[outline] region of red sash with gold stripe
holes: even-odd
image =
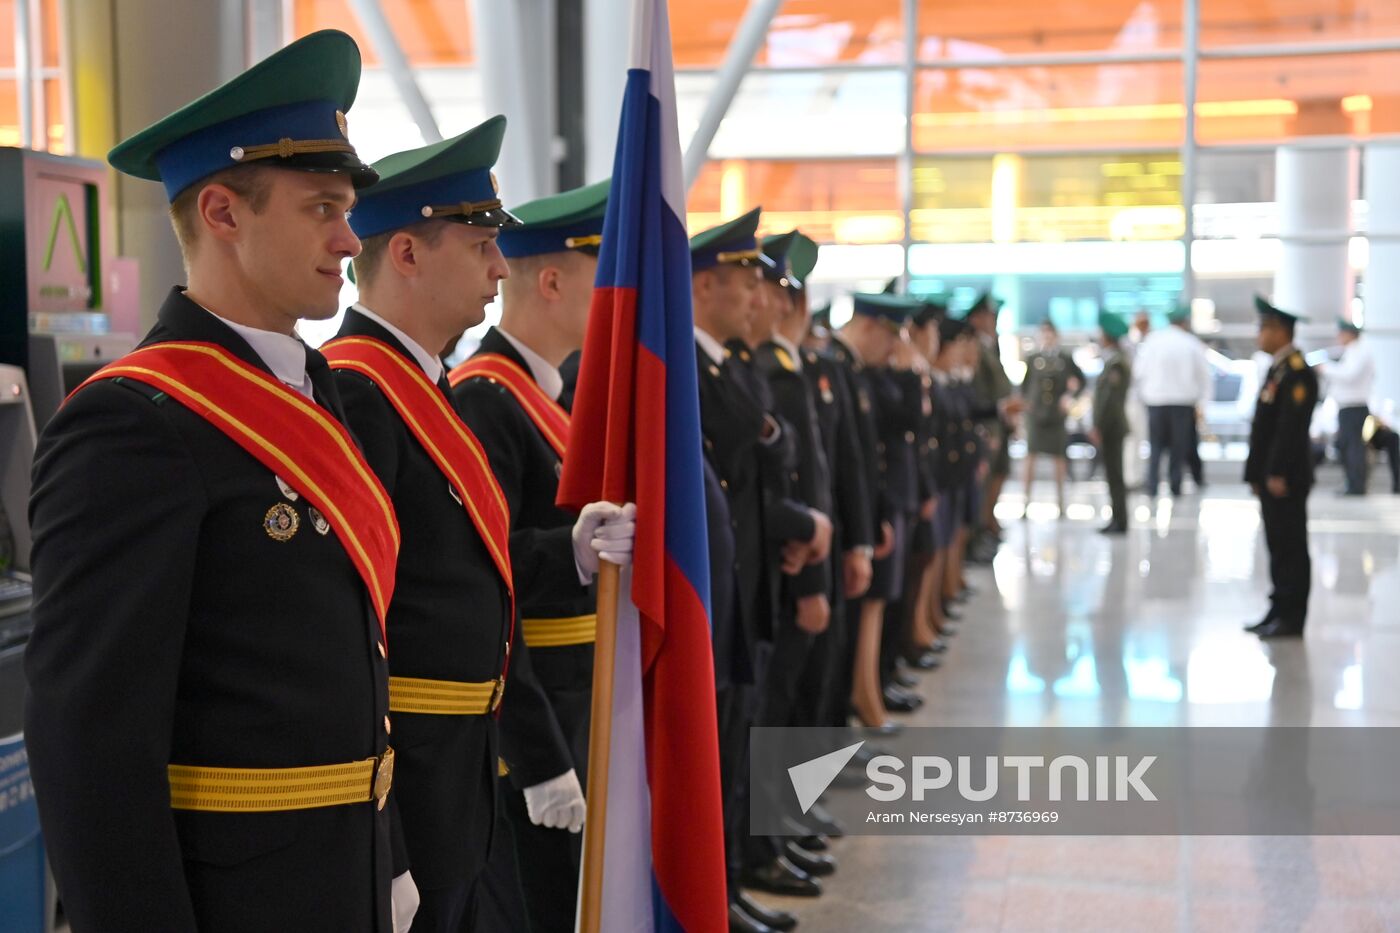
[[[383,342],[369,337],[344,337],[329,342],[320,348],[332,369],[354,370],[375,382],[423,448],[461,497],[463,504],[494,561],[514,603],[513,580],[509,554],[510,510],[480,443],[434,383],[430,381],[420,367]]]
[[[165,342],[140,348],[100,370],[79,386],[75,393],[97,380],[127,378],[160,390],[213,425],[275,474],[287,478],[329,521],[366,586],[382,629],[394,589],[400,531],[389,498],[345,427],[325,410],[289,388],[268,373],[237,358],[218,344],[199,342]]]
[[[449,381],[454,387],[466,379],[479,377],[486,378],[504,386],[513,396],[560,458],[564,456],[569,430],[570,416],[558,402],[548,396],[533,378],[520,366],[506,356],[488,353],[474,356],[454,368],[449,374]]]

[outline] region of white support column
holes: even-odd
[[[600,181],[612,172],[628,63],[632,6],[631,0],[585,0],[584,12],[585,20],[585,178],[587,183]]]
[[[1316,322],[1330,323],[1347,308],[1354,293],[1348,254],[1348,243],[1352,230],[1351,205],[1358,188],[1358,159],[1356,149],[1347,141],[1280,146],[1277,151],[1276,199],[1278,203],[1281,255],[1275,279],[1273,300],[1278,307],[1306,315]]]
[[[1365,276],[1365,300],[1364,321],[1366,340],[1371,343],[1376,366],[1375,396],[1383,405],[1387,399],[1400,411],[1400,140],[1387,140],[1368,143],[1365,150],[1365,192],[1368,208],[1369,261]]]
[[[471,11],[486,114],[505,114],[509,123],[496,169],[505,202],[511,206],[556,192],[554,131],[556,106],[553,45],[554,0],[472,0]]]

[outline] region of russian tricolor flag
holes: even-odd
[[[626,574],[618,623],[601,926],[604,931],[725,931],[728,913],[708,599],[709,583],[698,393],[691,304],[691,271],[666,0],[635,0],[631,56],[595,288],[558,500],[575,507],[598,500],[637,502],[637,534],[629,600]]]

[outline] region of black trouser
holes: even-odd
[[[1113,432],[1107,434],[1101,434],[1101,447],[1099,452],[1104,468],[1110,497],[1112,513],[1111,524],[1116,527],[1126,528],[1128,524],[1128,514],[1126,498],[1126,486],[1124,474],[1124,447],[1127,433]]]
[[[1371,446],[1376,450],[1386,452],[1392,476],[1392,491],[1400,494],[1400,434],[1389,428],[1378,428],[1371,440]]]
[[[475,933],[515,933],[529,929],[512,828],[507,819],[503,806],[498,806],[496,814],[495,839],[487,864],[480,877],[475,905],[476,916],[474,925],[463,924],[454,929],[471,930]]]
[[[1370,413],[1366,405],[1342,407],[1338,413],[1338,447],[1345,473],[1345,492],[1360,495],[1366,491],[1367,471],[1367,453],[1363,433],[1365,422]]]
[[[477,882],[465,882],[445,889],[419,890],[420,904],[411,924],[411,933],[456,933],[460,930],[477,930],[474,889],[478,887]]]
[[[1148,407],[1150,451],[1146,487],[1148,495],[1157,495],[1160,478],[1160,461],[1163,454],[1168,454],[1168,479],[1173,494],[1179,494],[1181,490],[1183,470],[1189,460],[1192,441],[1195,435],[1194,423],[1195,411],[1191,405],[1163,405]]]
[[[799,712],[801,691],[800,687],[813,660],[814,636],[798,627],[793,609],[794,615],[780,619],[766,676],[757,724],[769,727],[784,727],[798,725],[798,718],[808,718]]]
[[[743,867],[749,808],[749,731],[753,715],[753,694],[751,685],[731,685],[718,690],[716,695],[726,867],[729,894],[731,899],[739,892],[739,877]]]
[[[1266,489],[1260,488],[1261,515],[1270,559],[1270,571],[1273,588],[1269,615],[1301,627],[1305,619],[1310,592],[1311,566],[1307,536],[1307,491],[1296,491],[1284,497],[1273,497]]]
[[[1188,467],[1194,482],[1198,488],[1204,486],[1203,465],[1199,450],[1200,439],[1197,421],[1193,413],[1189,427],[1189,440],[1186,454]]]

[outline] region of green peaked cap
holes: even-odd
[[[773,266],[773,262],[759,249],[756,234],[761,214],[761,207],[757,207],[748,212],[724,223],[700,232],[690,239],[690,246],[693,272],[699,272],[723,263],[728,264]]]
[[[1292,324],[1299,322],[1305,322],[1309,320],[1306,316],[1278,308],[1261,295],[1256,295],[1254,300],[1256,311],[1260,316],[1271,316]]]
[[[1098,316],[1098,323],[1100,328],[1109,339],[1119,340],[1126,336],[1129,330],[1129,325],[1122,315],[1102,309]]]
[[[116,170],[138,178],[163,182],[171,201],[185,188],[218,171],[244,164],[277,166],[313,171],[346,173],[357,186],[373,184],[375,173],[361,162],[348,142],[345,113],[356,99],[361,70],[361,53],[351,37],[337,30],[323,30],[296,40],[234,78],[122,141],[109,152],[108,161]],[[280,143],[315,144],[315,149],[291,148],[283,155],[275,151],[254,155],[255,150]]]
[[[360,197],[349,221],[357,236],[363,239],[436,217],[482,227],[503,227],[520,222],[500,204],[496,179],[491,170],[499,156],[506,128],[506,117],[498,115],[461,134],[439,142],[389,155],[375,164],[381,181]]]
[[[522,226],[503,229],[498,241],[503,254],[508,258],[563,252],[573,249],[596,251],[600,246],[611,184],[610,178],[596,183],[534,200],[514,209],[512,213],[522,222]]]

